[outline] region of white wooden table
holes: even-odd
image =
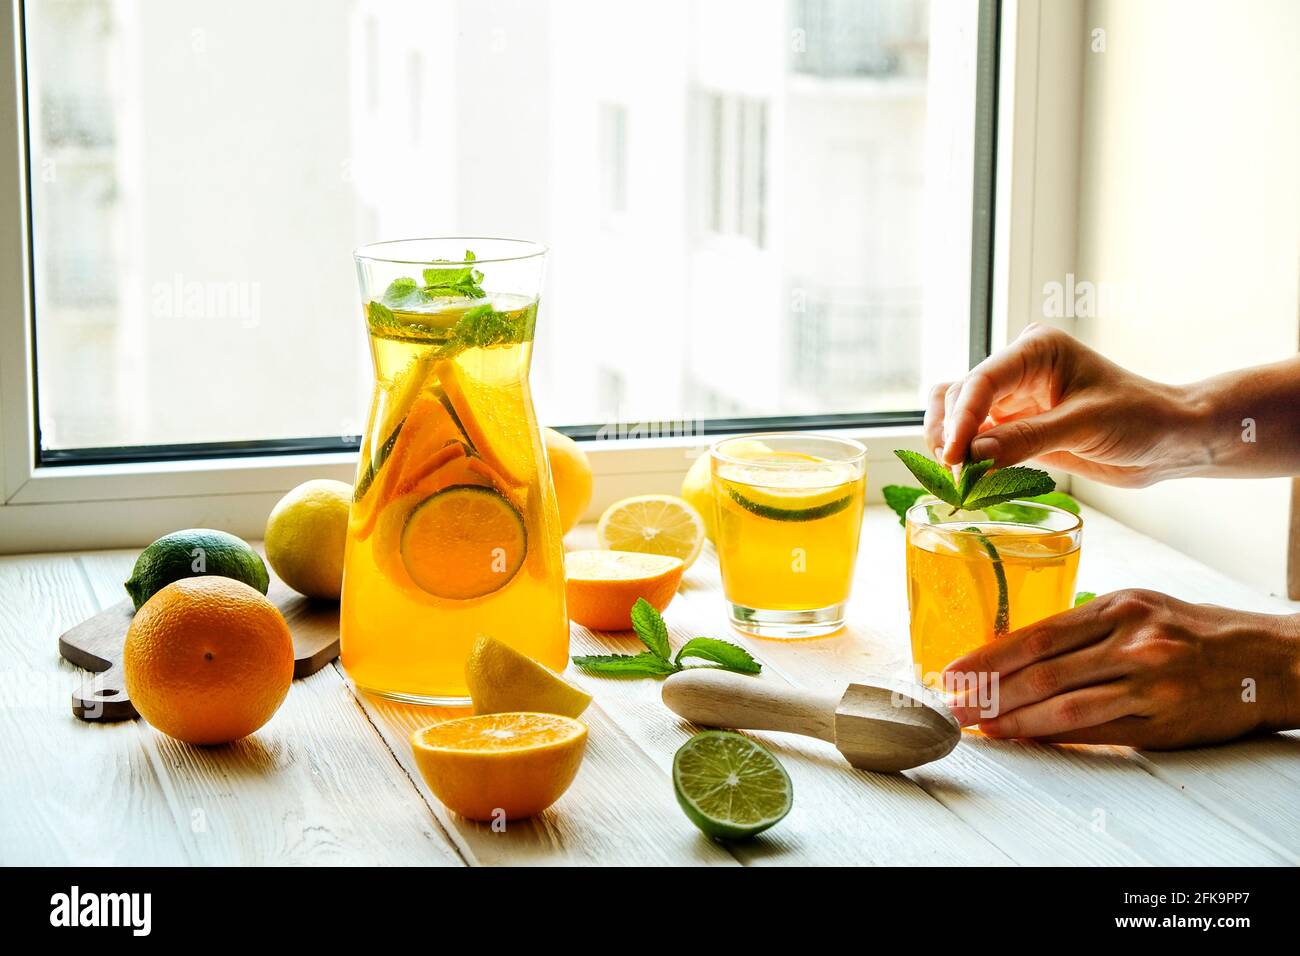
[[[1178,753],[1142,753],[1110,747],[1052,747],[966,736],[955,752],[938,762],[896,777],[853,771],[828,744],[776,734],[757,735],[778,754],[794,780],[795,808],[782,823],[751,843],[725,847],[704,838],[677,808],[668,774],[673,753],[693,730],[661,706],[658,680],[608,680],[572,671],[568,675],[596,697],[584,718],[590,726],[589,752],[575,784],[556,805],[536,820],[511,823],[504,834],[452,815],[433,798],[415,770],[407,742],[411,729],[455,712],[401,706],[357,694],[337,663],[296,684],[276,717],[253,737],[226,747],[204,750],[172,741],[139,721],[102,725],[79,722],[69,712],[69,694],[87,675],[58,657],[55,639],[67,628],[119,598],[135,551],[0,557],[0,863],[7,864],[762,864],[1300,864],[1300,733]],[[764,678],[820,687],[906,669],[907,652],[902,533],[892,512],[869,508],[849,628],[830,639],[793,643],[744,640],[726,627],[715,557],[707,549],[665,615],[675,644],[702,632],[741,641],[764,663]],[[1187,599],[1276,612],[1290,609],[1096,513],[1087,512],[1080,588],[1100,592],[1128,586],[1153,587]],[[611,638],[574,626],[573,653],[636,650],[634,638]],[[581,527],[570,536],[570,546],[588,546],[592,531]]]

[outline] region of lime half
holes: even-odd
[[[753,837],[781,820],[791,810],[793,799],[792,783],[784,768],[768,750],[745,736],[729,731],[705,731],[695,735],[676,752],[673,762],[673,782],[678,802],[690,820],[707,835],[715,839],[738,840]]]

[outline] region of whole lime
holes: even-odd
[[[276,505],[268,517],[264,540],[267,559],[277,575],[291,588],[309,597],[336,600],[340,597],[350,507],[353,495],[353,486],[337,480],[316,479],[304,482],[287,493]]]
[[[137,558],[131,577],[123,584],[137,610],[166,585],[181,579],[209,575],[222,576],[240,581],[266,594],[269,587],[269,575],[261,556],[242,539],[226,532],[209,529],[184,529],[161,537],[148,546]]]

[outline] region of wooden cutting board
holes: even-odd
[[[66,660],[97,674],[72,694],[72,711],[76,717],[89,721],[116,721],[139,716],[126,693],[121,666],[125,636],[133,614],[132,601],[125,597],[121,602],[107,608],[63,634],[59,639],[59,652]],[[295,654],[295,678],[308,677],[337,657],[339,652],[339,603],[308,599],[293,591],[272,574],[268,597],[282,612],[292,635]]]

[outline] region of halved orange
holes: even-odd
[[[581,722],[561,715],[525,712],[510,712],[458,718],[416,730],[411,739],[416,765],[435,796],[455,812],[474,820],[518,819],[541,813],[563,795],[575,777],[585,752],[587,729]]]
[[[631,609],[641,597],[660,611],[664,610],[675,595],[686,566],[679,558],[645,553],[602,550],[571,551],[565,555],[566,587],[566,602],[570,620],[596,630],[627,630],[632,628]]]
[[[441,384],[459,422],[474,449],[509,483],[515,485],[525,485],[535,473],[537,459],[534,453],[534,432],[524,391],[516,380],[504,375],[499,382],[473,376],[453,359],[437,361],[433,370]]]
[[[527,535],[523,518],[513,504],[495,489],[477,485],[458,484],[435,492],[416,506],[405,523],[400,543],[402,561],[411,580],[422,590],[441,598],[467,600],[495,592],[510,582],[523,564],[527,553]]]

